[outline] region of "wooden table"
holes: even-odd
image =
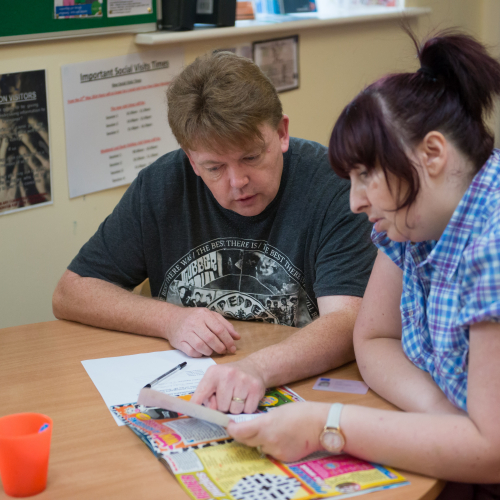
[[[119,356],[170,349],[168,342],[160,339],[109,331],[65,321],[64,320],[0,329],[0,416],[21,412],[37,412],[47,414],[54,422],[47,489],[36,499],[148,499],[188,500],[187,496],[170,474],[141,441],[128,428],[117,426],[100,395],[81,364],[82,360]],[[217,364],[237,360],[259,349],[282,340],[294,332],[294,328],[247,322],[234,322],[242,337],[237,343],[237,354],[223,357],[215,356]],[[368,500],[431,500],[437,496],[444,484],[437,480],[402,471],[412,485],[370,494]],[[317,401],[337,401],[389,409],[394,407],[371,391],[364,395],[332,393],[312,390],[316,377],[288,385],[305,399]],[[361,380],[356,364],[352,363],[326,374],[338,378]],[[0,485],[0,500],[8,498]]]

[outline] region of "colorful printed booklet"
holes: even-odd
[[[345,454],[332,455],[327,452],[318,452],[293,463],[283,463],[269,456],[262,457],[257,450],[234,441],[223,427],[201,420],[159,408],[145,407],[134,403],[110,407],[112,411],[130,427],[143,441],[177,479],[181,486],[193,500],[306,500],[320,498],[344,498],[376,490],[408,484],[403,476],[392,469],[358,459]],[[303,399],[286,386],[268,390],[259,405],[257,413],[264,413],[278,406]],[[188,401],[191,396],[180,396]]]

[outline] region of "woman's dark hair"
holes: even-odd
[[[329,145],[329,159],[334,170],[339,176],[347,178],[355,165],[363,165],[369,171],[380,165],[387,180],[389,173],[399,181],[398,199],[404,184],[406,190],[403,198],[398,200],[398,209],[411,205],[415,200],[420,188],[419,179],[415,165],[408,157],[405,151],[414,149],[430,131],[439,131],[473,163],[477,173],[493,151],[493,135],[487,128],[484,120],[492,108],[494,96],[500,93],[500,64],[488,54],[484,46],[471,37],[453,30],[444,31],[429,39],[420,46],[410,28],[403,27],[415,44],[421,67],[417,72],[388,75],[375,82],[359,94],[342,112],[333,130]]]

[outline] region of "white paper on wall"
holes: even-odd
[[[164,154],[177,148],[177,143],[168,125],[165,92],[173,77],[182,70],[184,59],[182,48],[166,50],[157,50],[106,59],[71,64],[62,66],[62,75],[65,121],[68,177],[70,198],[131,183],[142,169]]]

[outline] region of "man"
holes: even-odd
[[[55,289],[53,304],[55,316],[105,328],[167,338],[172,346],[194,357],[235,352],[239,335],[227,318],[277,323],[282,315],[277,303],[282,298],[294,305],[286,324],[303,327],[285,341],[258,352],[241,361],[210,368],[192,399],[232,413],[253,412],[266,388],[314,375],[353,359],[352,330],[375,254],[369,235],[370,229],[366,217],[352,214],[349,208],[349,183],[335,176],[328,165],[326,148],[318,144],[288,137],[289,119],[283,112],[275,87],[252,61],[223,51],[199,58],[177,77],[167,91],[169,124],[182,149],[169,153],[141,172],[113,211],[72,262]],[[153,295],[159,301],[128,292],[148,277]],[[195,297],[209,291],[214,296],[206,308],[196,308]]]

